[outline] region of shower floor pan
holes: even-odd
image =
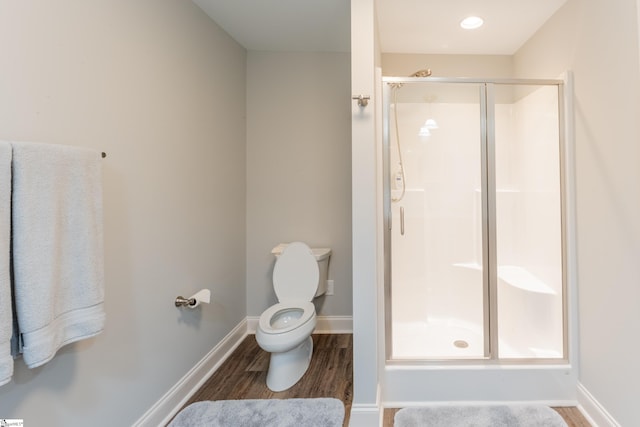
[[[442,321],[432,322],[417,321],[413,322],[394,322],[392,328],[392,360],[460,359],[479,359],[484,357],[484,343],[481,329],[473,324],[457,321]],[[499,348],[510,354],[517,353],[502,341]]]

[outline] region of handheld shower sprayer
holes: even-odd
[[[392,89],[393,97],[393,109],[395,130],[399,164],[398,165],[398,169],[394,179],[396,185],[400,190],[400,195],[397,197],[392,197],[391,202],[399,202],[404,198],[406,191],[406,178],[402,153],[399,129],[398,120],[397,92],[403,87],[403,83],[388,83]],[[408,77],[429,77],[433,74],[430,68],[418,70]]]
[[[397,101],[397,92],[402,86],[401,82],[400,84],[392,84],[393,94],[393,99],[394,109],[393,107],[396,138],[397,149],[399,164],[399,169],[395,179],[396,184],[400,183],[401,194],[397,197],[392,197],[391,200],[393,202],[400,202],[404,197],[406,190],[406,182],[403,159],[402,158],[402,153],[399,130],[398,126]]]

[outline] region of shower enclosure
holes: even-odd
[[[385,282],[387,359],[391,362],[498,363],[560,363],[568,359],[564,222],[563,121],[563,80],[487,80],[432,78],[387,78],[383,80],[384,112],[384,172],[386,278]]]

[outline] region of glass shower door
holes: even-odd
[[[428,83],[388,84],[389,110],[388,136],[391,226],[391,329],[393,359],[431,359],[484,358],[489,356],[487,295],[488,285],[483,256],[486,237],[486,166],[484,85],[479,84]]]
[[[386,136],[387,211],[391,226],[386,239],[390,256],[389,296],[390,358],[396,360],[490,359],[495,360],[555,360],[567,358],[566,284],[564,258],[562,147],[562,85],[537,81],[447,82],[430,81],[388,82],[385,94],[388,101]]]

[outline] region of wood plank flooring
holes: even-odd
[[[351,408],[352,396],[352,378],[353,342],[351,334],[312,334],[314,344],[313,355],[309,369],[298,383],[289,389],[281,392],[273,392],[266,387],[266,379],[269,363],[269,354],[258,346],[253,335],[248,335],[234,352],[192,397],[187,404],[204,400],[245,399],[271,399],[332,397],[343,401],[345,408],[345,420],[344,427],[348,426],[348,420]]]
[[[272,392],[266,386],[266,378],[269,362],[269,353],[265,352],[257,345],[254,335],[248,335],[233,353],[192,397],[185,406],[196,401],[235,399],[270,399],[332,397],[341,400],[345,406],[345,418],[344,427],[348,426],[352,401],[353,379],[353,339],[351,334],[313,334],[314,352],[309,369],[300,381],[290,389],[282,392]],[[590,427],[590,425],[577,408],[554,408],[565,420],[569,427]],[[384,410],[383,427],[393,427],[393,418],[398,409],[388,408]]]

